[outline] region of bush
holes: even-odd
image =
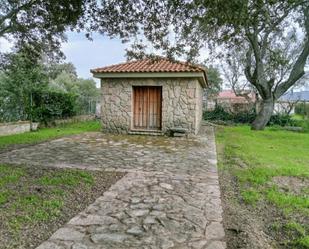
[[[252,123],[256,117],[256,113],[254,109],[253,109],[249,111],[240,112],[233,115],[233,121],[236,123]]]
[[[229,113],[225,111],[223,107],[219,105],[216,105],[214,110],[212,111],[205,111],[203,114],[204,121],[205,120],[212,120],[212,121],[216,120],[227,121],[232,119],[232,114]]]
[[[295,109],[295,113],[301,115],[305,116],[309,116],[309,103],[305,103],[304,102],[296,104]]]
[[[213,111],[205,111],[203,116],[205,120],[216,121],[230,121],[236,123],[250,123],[255,119],[256,115],[255,110],[253,109],[249,111],[245,111],[236,113],[230,113],[226,111],[225,111],[223,107],[219,105],[217,105]]]
[[[276,115],[272,115],[269,122],[268,121],[268,125],[273,126],[271,125],[288,126],[297,126],[297,122],[291,118],[291,116],[287,114],[274,114]]]
[[[235,113],[232,113],[226,112],[222,106],[217,105],[213,111],[205,111],[203,116],[205,120],[214,121],[220,121],[237,123],[248,124],[253,122],[256,117],[256,113],[254,109],[247,111]],[[288,115],[286,114],[275,114],[277,115],[272,115],[272,116],[268,124],[269,125],[290,126],[295,126],[299,124]]]
[[[44,90],[38,90],[33,93],[33,120],[44,123],[46,125],[56,119],[71,117],[77,114],[75,109],[76,101],[76,96],[70,93],[66,93],[48,90],[46,89]]]

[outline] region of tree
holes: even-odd
[[[78,92],[77,87],[78,87],[76,83],[77,79],[77,77],[67,72],[63,71],[57,75],[54,79],[50,79],[49,86],[51,88],[55,90],[66,92],[78,93],[76,92]]]
[[[254,95],[258,95],[256,93],[256,89],[249,83],[244,74],[245,56],[244,52],[239,48],[234,48],[229,51],[225,56],[225,63],[223,63],[221,68],[223,72],[224,77],[226,80],[226,82],[232,90],[236,96],[244,97],[246,99],[247,103],[253,105],[256,99]]]
[[[221,90],[223,81],[220,74],[219,70],[215,67],[211,65],[207,67],[207,78],[210,86],[207,90],[207,95],[213,97],[218,95],[218,94]]]
[[[47,68],[49,78],[52,80],[56,79],[62,72],[63,74],[63,72],[68,74],[72,76],[70,77],[74,77],[77,78],[77,74],[75,66],[71,63],[70,62],[68,63],[51,63]]]
[[[0,86],[1,94],[7,108],[3,110],[3,114],[9,116],[5,113],[8,112],[10,118],[21,120],[30,120],[30,127],[32,130],[33,112],[33,93],[41,89],[46,88],[48,81],[43,66],[39,62],[39,58],[35,58],[33,55],[29,55],[26,47],[18,48],[16,53],[5,54],[2,58],[2,71],[3,75]]]
[[[24,47],[19,49],[15,52],[6,54],[2,56],[2,65],[0,77],[0,121],[30,120],[31,127],[33,121],[37,121],[49,124],[55,119],[71,117],[72,115],[93,113],[98,100],[99,92],[94,81],[77,78],[75,74],[75,67],[71,64],[64,64],[52,65],[52,68],[58,70],[50,70],[51,66],[46,67],[40,57],[33,56],[27,48]],[[51,73],[57,77],[51,81]]]
[[[33,51],[45,51],[54,54],[60,51],[61,41],[65,40],[64,32],[68,29],[72,29],[76,28],[77,30],[84,29],[89,30],[88,26],[95,15],[93,13],[96,9],[97,1],[93,0],[20,0],[16,1],[6,0],[0,0],[0,37],[10,38],[17,43],[21,44],[26,43],[33,46]]]
[[[177,0],[153,1],[145,0],[131,1],[121,0],[117,1],[107,0],[102,3],[102,8],[98,10],[97,31],[112,36],[119,36],[124,42],[131,41],[133,50],[139,50],[142,54],[147,52],[147,47],[150,43],[154,49],[163,50],[164,54],[170,57],[186,54],[188,60],[194,60],[199,54],[200,49],[206,46],[211,50],[216,46],[220,45],[224,52],[236,47],[241,48],[245,53],[244,72],[247,79],[257,90],[262,100],[260,111],[252,125],[252,129],[263,129],[272,115],[275,101],[300,79],[304,74],[304,69],[309,53],[309,0],[294,0],[286,1],[274,0],[268,1],[256,0],[232,0],[228,1],[222,0],[215,1],[207,0]],[[133,51],[129,51],[131,56]]]
[[[91,79],[85,79],[79,78],[73,74],[69,71],[61,71],[55,79],[51,80],[49,84],[49,88],[54,91],[69,93],[77,96],[75,108],[78,114],[85,114],[94,113],[96,105],[99,99],[99,91],[96,86],[96,82]],[[59,67],[61,67],[61,63],[60,65]]]
[[[91,79],[86,79],[78,78],[77,81],[79,95],[78,93],[78,108],[80,113],[84,113],[88,114],[91,113],[95,113],[96,109],[96,105],[99,100],[100,94],[99,90],[96,86],[95,80]]]

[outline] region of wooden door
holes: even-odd
[[[162,87],[152,86],[134,86],[133,88],[134,108],[134,112],[133,121],[135,129],[152,130],[161,130],[161,123],[162,91]]]

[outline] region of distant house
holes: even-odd
[[[197,134],[201,125],[202,117],[202,97],[204,89],[207,85],[207,80],[205,68],[195,65],[183,62],[173,61],[163,58],[159,58],[154,60],[150,59],[138,60],[104,67],[91,70],[93,76],[101,80],[101,117],[103,129],[108,132],[121,133],[142,134],[153,133],[167,133],[173,129],[180,129],[185,130],[189,133]]]
[[[248,99],[242,96],[237,96],[233,90],[222,90],[216,97],[211,100],[208,101],[207,108],[209,110],[214,109],[215,106],[218,105],[222,107],[227,111],[232,112],[238,112],[245,111],[251,109],[254,105],[256,98],[254,93],[252,92],[247,92]]]
[[[297,103],[302,102],[309,103],[309,91],[301,91],[299,92],[288,92],[279,98],[277,102],[275,104],[274,111],[277,113],[283,113],[294,114],[295,112],[295,107]]]

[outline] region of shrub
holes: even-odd
[[[46,125],[56,119],[71,117],[77,114],[75,109],[76,103],[76,96],[70,93],[66,93],[48,90],[39,90],[34,92],[33,97],[33,102],[34,106],[33,111],[33,120],[41,122]]]
[[[309,103],[306,103],[303,102],[296,104],[295,109],[295,113],[300,115],[309,116]]]
[[[240,113],[235,113],[233,116],[233,121],[236,123],[252,123],[256,117],[256,113],[254,109],[253,109],[249,111],[238,112]]]
[[[232,114],[229,113],[225,111],[223,107],[219,105],[216,105],[214,110],[212,111],[205,111],[203,114],[203,118],[206,120],[216,120],[227,121],[232,119]]]
[[[236,113],[230,113],[226,111],[225,111],[223,107],[219,105],[216,105],[215,109],[212,111],[205,111],[203,116],[205,120],[216,121],[229,121],[237,123],[251,123],[255,118],[256,117],[255,110],[253,109],[249,111],[244,111]]]
[[[276,115],[272,115],[269,122],[268,121],[268,125],[272,125],[287,126],[296,126],[297,124],[297,122],[291,118],[291,116],[287,114],[274,114]]]
[[[213,111],[205,111],[203,116],[205,120],[216,121],[220,121],[237,123],[248,124],[253,122],[256,117],[256,113],[254,109],[248,110],[250,111],[246,111],[235,113],[230,113],[224,110],[225,109],[221,106],[217,105]],[[276,114],[271,116],[271,118],[268,124],[268,125],[289,126],[296,126],[298,125],[297,121],[293,120],[290,115],[284,114]]]

